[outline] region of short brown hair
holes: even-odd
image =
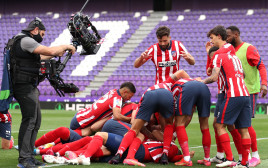
[[[225,41],[227,39],[227,35],[226,30],[224,26],[219,25],[217,26],[212,29],[207,33],[207,37],[210,37],[211,34],[213,34],[217,36],[220,35],[223,41]]]
[[[158,38],[162,38],[164,36],[168,36],[169,38],[170,33],[170,29],[166,26],[162,26],[158,28],[156,32],[157,39]]]

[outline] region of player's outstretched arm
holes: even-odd
[[[183,70],[179,70],[175,72],[171,77],[174,81],[176,81],[182,78],[190,78],[190,76]]]
[[[220,68],[218,67],[214,67],[216,68],[213,68],[211,76],[203,80],[202,82],[206,84],[212,83],[218,80],[218,77],[220,72]]]
[[[141,66],[146,62],[147,62],[147,58],[149,57],[148,52],[150,51],[147,50],[141,54],[140,57],[139,57],[135,60],[134,65],[135,68],[139,68]]]
[[[194,65],[195,64],[195,60],[193,56],[189,53],[187,52],[181,51],[181,54],[180,55],[189,63],[187,64]]]

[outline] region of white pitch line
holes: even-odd
[[[40,166],[41,168],[54,167],[62,166],[69,165],[67,164],[51,164],[53,165]]]
[[[55,129],[50,129],[46,130],[40,130],[37,132],[44,132],[53,130]],[[19,131],[12,131],[12,133],[19,133]]]
[[[257,141],[262,140],[267,140],[268,138],[258,138]],[[194,147],[188,147],[191,148],[203,148],[203,146],[196,146]],[[216,146],[216,144],[212,145],[210,146]],[[232,144],[234,144],[234,142],[229,143]]]

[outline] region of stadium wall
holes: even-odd
[[[93,100],[88,99],[87,101],[82,101],[78,99],[75,101],[65,102],[59,101],[61,102],[48,102],[44,101],[40,102],[41,108],[41,109],[54,110],[78,111],[87,107],[92,104]],[[256,109],[256,114],[261,114],[268,115],[268,104],[257,104]],[[10,104],[10,109],[18,109],[20,108],[18,103],[16,102],[14,102]],[[210,109],[211,113],[215,113],[214,112],[216,105],[214,104],[212,104]]]

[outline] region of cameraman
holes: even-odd
[[[27,168],[37,167],[45,164],[35,159],[33,155],[34,145],[38,131],[40,127],[41,123],[41,115],[39,99],[39,91],[37,87],[40,81],[39,77],[40,60],[49,59],[55,56],[62,56],[68,49],[73,55],[76,50],[74,46],[70,45],[63,45],[52,47],[47,47],[40,44],[42,41],[46,31],[45,27],[40,19],[36,17],[33,21],[30,22],[27,28],[23,30],[15,37],[15,41],[11,49],[11,76],[13,87],[14,92],[14,96],[20,105],[22,115],[22,119],[20,127],[18,140],[19,150],[18,167]]]

